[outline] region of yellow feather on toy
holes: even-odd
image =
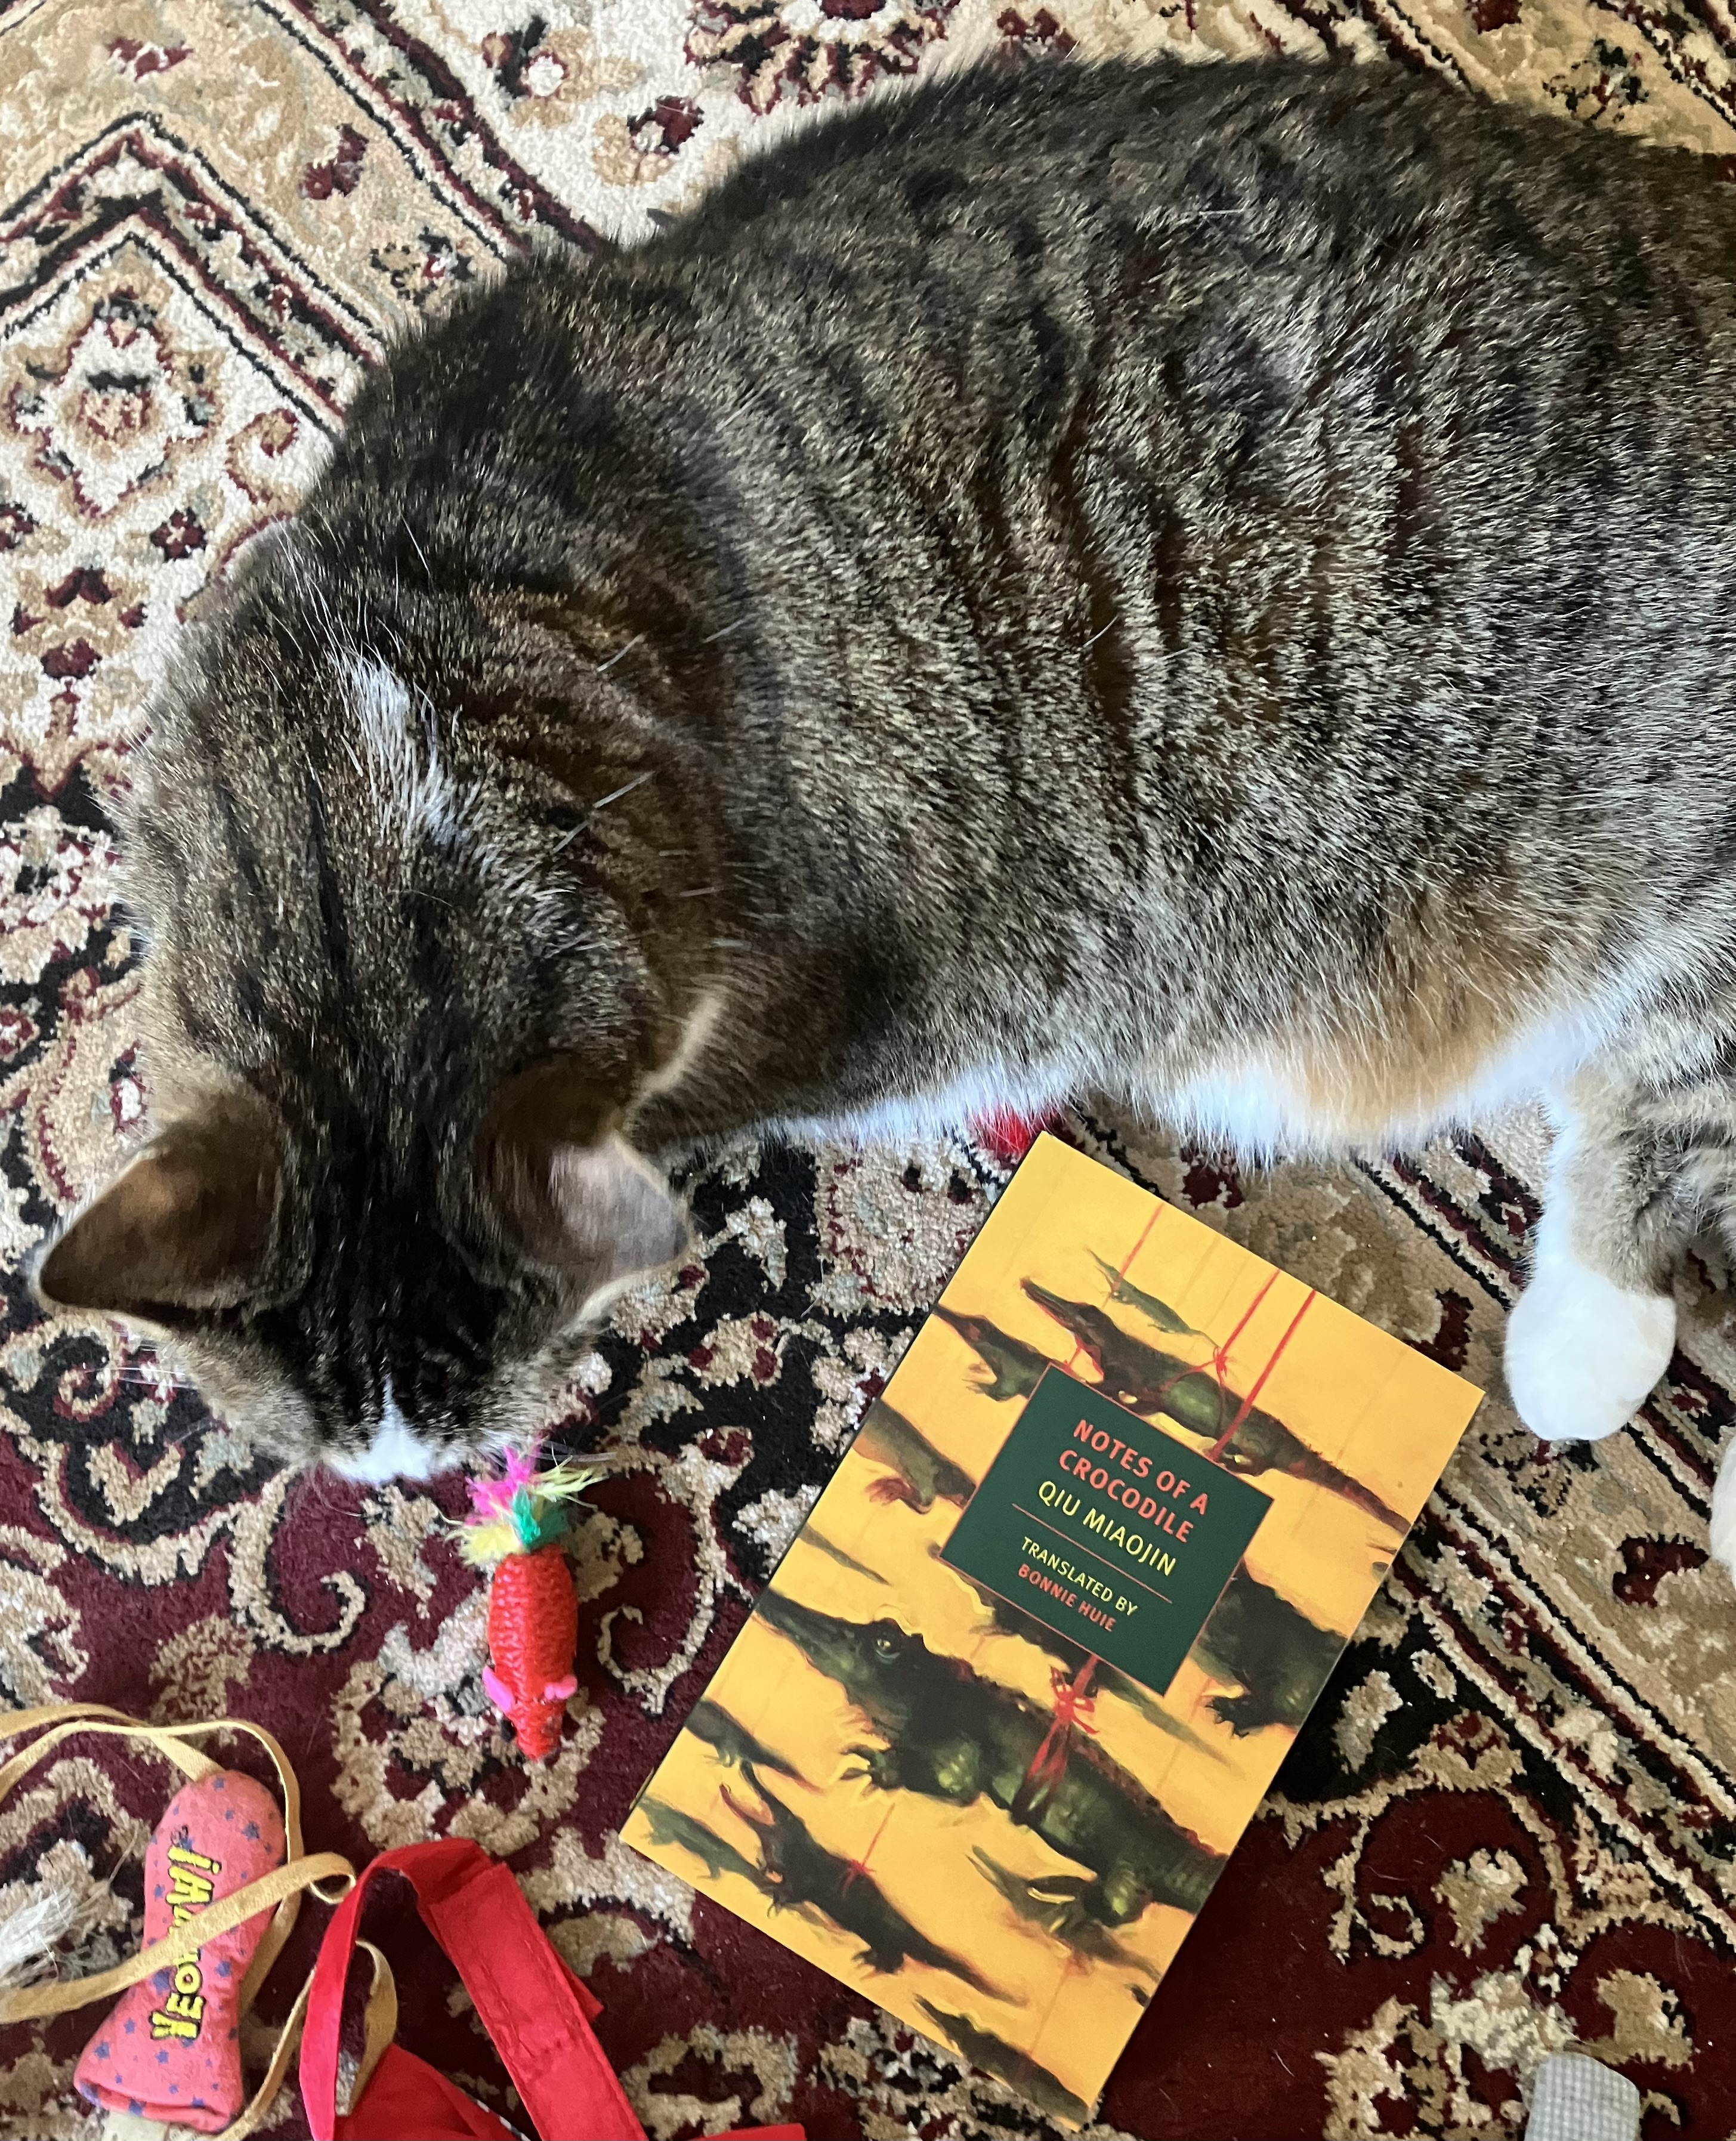
[[[603,1469],[565,1459],[542,1473],[534,1470],[534,1454],[509,1457],[503,1478],[470,1482],[470,1492],[475,1513],[465,1523],[460,1536],[460,1553],[474,1566],[488,1568],[514,1553],[534,1551],[559,1538],[568,1527],[565,1507],[603,1474]]]
[[[465,1523],[460,1532],[458,1543],[462,1557],[474,1567],[488,1568],[518,1548],[518,1536],[515,1528],[507,1519],[498,1519],[482,1524]]]

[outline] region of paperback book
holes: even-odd
[[[1071,2125],[1083,2124],[1480,1400],[1468,1384],[1113,1171],[1048,1135],[1034,1145],[903,1359],[626,1825],[626,1840],[699,1890]]]

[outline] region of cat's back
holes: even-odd
[[[1672,401],[1684,423],[1736,421],[1724,386],[1736,367],[1736,189],[1713,180],[1702,160],[1470,95],[1438,76],[1345,62],[1087,63],[1073,58],[978,62],[788,129],[645,243],[591,257],[543,253],[465,299],[361,395],[327,488],[385,489],[413,462],[463,486],[469,470],[550,470],[572,453],[627,474],[666,446],[642,500],[690,493],[714,457],[689,451],[695,433],[747,421],[722,463],[824,470],[804,450],[802,404],[829,397],[831,450],[846,462],[942,436],[952,452],[1012,429],[1048,446],[1084,387],[1112,403],[1118,363],[1153,406],[1180,375],[1240,374],[1252,416],[1276,422],[1384,341],[1409,370],[1474,339],[1428,387],[1445,405],[1456,374],[1471,394],[1541,354],[1608,371],[1642,362],[1650,400]],[[773,439],[754,436],[752,404],[789,416]]]
[[[1736,191],[1713,180],[1705,160],[1468,93],[1439,76],[1341,61],[1200,63],[1163,57],[1133,63],[1048,58],[978,63],[811,122],[750,157],[666,233],[627,258],[652,276],[676,260],[708,263],[707,281],[720,292],[764,276],[781,289],[806,274],[821,298],[832,274],[895,298],[914,285],[980,293],[1011,264],[1026,277],[1082,266],[1104,249],[1146,241],[1135,264],[1149,277],[1163,265],[1150,239],[1182,241],[1191,273],[1305,262],[1315,277],[1374,273],[1456,250],[1571,273],[1595,288],[1630,270],[1635,250],[1679,263],[1686,278],[1728,284],[1736,267]]]
[[[319,506],[341,529],[347,490],[410,583],[421,568],[402,522],[444,573],[628,604],[617,645],[647,631],[687,688],[680,714],[727,756],[753,847],[798,798],[814,839],[899,869],[961,838],[953,795],[969,795],[972,842],[1011,855],[1028,840],[1020,798],[1054,790],[1060,761],[1077,810],[1117,827],[1131,869],[1161,815],[1204,823],[1232,806],[1268,848],[1306,854],[1327,795],[1360,844],[1405,864],[1443,848],[1422,799],[1473,762],[1485,777],[1453,819],[1467,853],[1577,789],[1591,751],[1691,741],[1704,760],[1721,753],[1732,644],[1729,475],[1736,460],[1736,196],[1702,162],[1473,96],[1438,79],[1352,64],[978,66],[824,119],[753,156],[653,239],[596,259],[539,258],[463,304],[361,399]]]
[[[971,67],[812,125],[748,160],[663,234],[575,278],[561,304],[584,376],[695,428],[711,423],[746,496],[780,491],[769,526],[787,528],[792,489],[819,522],[853,534],[864,470],[893,504],[912,497],[979,534],[985,480],[1017,519],[1026,486],[1048,490],[1070,459],[1114,453],[1197,490],[1200,513],[1295,514],[1346,498],[1352,481],[1384,500],[1394,452],[1435,496],[1433,524],[1475,545],[1517,510],[1586,526],[1582,505],[1598,492],[1604,545],[1630,540],[1658,482],[1709,535],[1720,508],[1709,479],[1736,447],[1736,194],[1702,160],[1473,96],[1436,76],[1346,62],[1086,64],[1070,59]]]

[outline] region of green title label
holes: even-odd
[[[1271,1506],[1270,1498],[1207,1457],[1054,1367],[1045,1371],[1020,1417],[952,1532],[942,1556],[951,1565],[1160,1695],[1166,1691]]]

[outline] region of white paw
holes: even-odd
[[[1667,1367],[1675,1345],[1676,1312],[1672,1297],[1629,1292],[1583,1265],[1559,1256],[1545,1256],[1508,1317],[1505,1348],[1505,1371],[1509,1393],[1523,1423],[1543,1440],[1598,1440],[1619,1430],[1632,1417]]]
[[[1711,1553],[1736,1577],[1736,1435],[1733,1435],[1724,1451],[1713,1497],[1710,1527]]]

